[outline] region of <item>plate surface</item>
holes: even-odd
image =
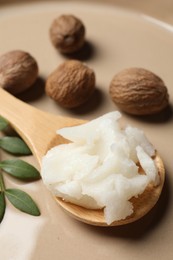
[[[170,105],[173,100],[173,79],[172,75],[173,61],[173,27],[147,16],[99,4],[49,2],[51,3],[36,3],[1,8],[0,13],[0,54],[15,49],[20,49],[30,52],[38,62],[40,70],[40,79],[36,87],[20,97],[30,104],[48,112],[82,118],[90,119],[118,108],[111,102],[108,92],[110,82],[114,74],[125,68],[132,67],[143,67],[156,73],[166,82],[170,96]],[[35,218],[18,212],[9,205],[4,219],[0,228],[0,246],[1,258],[5,260],[68,259],[74,260],[88,259],[99,260],[107,257],[111,260],[116,259],[152,259],[158,255],[163,259],[172,259],[173,255],[172,251],[173,223],[172,195],[171,191],[173,182],[171,171],[173,148],[173,140],[172,136],[173,122],[171,107],[170,111],[166,111],[158,116],[143,118],[132,117],[122,113],[126,123],[142,128],[158,150],[164,160],[167,171],[167,179],[162,197],[152,212],[138,222],[121,227],[107,228],[92,227],[81,223],[66,215],[57,205],[43,185],[41,181],[29,184],[17,183],[12,179],[6,179],[7,186],[19,186],[32,195],[37,202],[41,210],[41,217]],[[79,58],[95,70],[97,81],[97,91],[91,100],[79,109],[69,110],[63,109],[43,94],[44,80],[60,63],[68,58],[57,53],[50,43],[48,31],[53,18],[65,13],[71,13],[82,19],[87,28],[87,45],[86,52],[81,54]],[[36,165],[35,159],[31,157],[26,159]],[[1,158],[5,158],[6,154],[0,154]]]

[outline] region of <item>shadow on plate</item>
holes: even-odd
[[[85,42],[82,48],[78,51],[72,54],[61,54],[65,57],[70,59],[74,59],[82,61],[85,61],[89,60],[95,56],[96,52],[96,48],[94,47],[93,43],[89,42],[90,41],[85,41]]]
[[[135,118],[140,121],[146,122],[149,123],[165,123],[171,121],[173,118],[173,108],[171,104],[169,104],[165,109],[158,113],[152,115],[140,116],[132,116]],[[129,114],[128,115],[129,117]]]
[[[115,237],[119,237],[134,240],[138,240],[148,235],[156,229],[163,220],[170,207],[171,203],[170,199],[171,197],[171,190],[170,188],[168,176],[166,174],[166,177],[164,185],[163,190],[159,199],[159,200],[153,208],[149,213],[139,220],[132,223],[120,226],[110,227],[103,227],[89,226],[83,223],[80,224],[85,228],[89,228],[91,232],[96,232],[98,233],[102,236]]]
[[[25,102],[28,102],[37,100],[42,96],[45,94],[45,81],[42,77],[38,77],[38,79],[36,81],[30,88],[23,92],[15,96]]]
[[[86,114],[96,110],[97,108],[101,107],[104,101],[104,96],[105,96],[103,92],[98,88],[96,88],[94,92],[90,98],[85,103],[80,106],[76,108],[70,108],[70,113],[77,116]],[[65,108],[64,108],[68,113],[69,109]]]

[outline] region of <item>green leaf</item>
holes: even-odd
[[[4,130],[8,125],[8,121],[3,118],[0,116],[0,131]]]
[[[4,192],[0,192],[0,224],[2,222],[5,212],[6,206]]]
[[[17,137],[10,137],[6,136],[1,138],[0,139],[0,147],[4,150],[13,154],[22,155],[28,155],[32,154],[30,149],[29,148],[21,138]]]
[[[13,176],[14,177],[24,180],[36,180],[40,178],[40,176],[39,172],[35,167],[24,161],[19,159],[11,159],[9,160],[5,160],[0,162],[0,168],[7,173]]]
[[[40,212],[37,206],[33,200],[28,194],[21,190],[17,189],[6,189],[5,192],[5,194],[10,202],[11,202],[13,206],[21,211],[34,216],[39,216],[40,214]]]

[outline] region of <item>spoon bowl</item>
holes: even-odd
[[[12,126],[24,140],[30,148],[38,161],[40,168],[41,164],[42,158],[51,147],[64,143],[66,141],[61,136],[56,134],[56,131],[61,128],[71,126],[78,125],[84,123],[85,121],[80,119],[64,117],[57,115],[50,114],[42,111],[27,104],[22,101],[11,95],[1,88],[0,89],[0,115],[8,120]],[[134,209],[134,213],[130,216],[125,219],[113,222],[110,226],[117,226],[122,225],[133,222],[139,219],[148,213],[154,206],[158,200],[160,195],[162,191],[163,186],[165,177],[165,172],[163,163],[159,155],[157,153],[154,159],[157,166],[160,177],[160,184],[155,187],[151,184],[147,187],[145,191],[137,198],[132,198],[131,201],[133,204]],[[107,226],[107,223],[105,222],[103,209],[97,210],[88,209],[65,201],[61,198],[55,197],[58,204],[68,213],[72,216],[81,221],[87,223],[91,225],[102,226]]]

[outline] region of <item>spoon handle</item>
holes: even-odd
[[[46,153],[49,144],[53,138],[55,138],[57,129],[67,126],[71,126],[80,122],[80,120],[58,116],[53,115],[42,111],[25,103],[8,93],[0,87],[0,115],[8,120],[12,126],[16,131],[24,140],[28,145],[37,159],[40,165],[42,156]]]

